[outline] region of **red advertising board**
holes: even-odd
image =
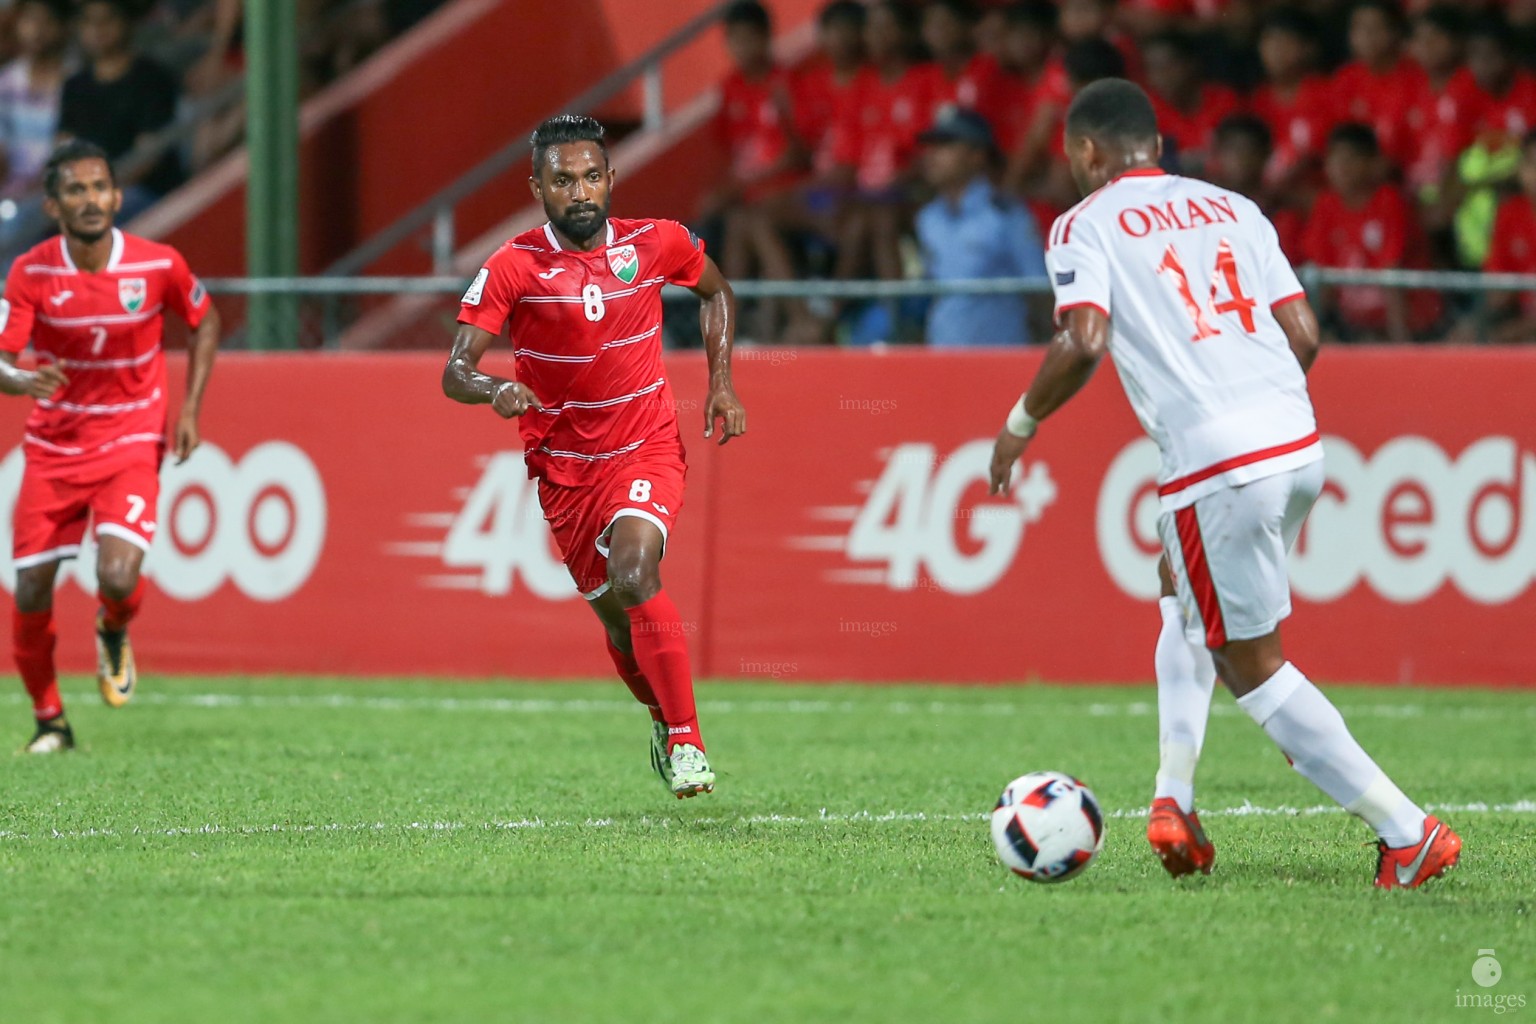
[[[992,436],[1039,360],[1038,352],[941,353],[903,350],[884,354],[782,349],[738,352],[737,378],[751,430],[722,449],[701,440],[704,362],[694,353],[668,357],[690,456],[688,497],[663,566],[664,582],[687,617],[699,675],[789,680],[1104,681],[1148,679],[1156,630],[1155,451],[1141,434],[1109,368],[1041,432],[1012,497],[988,498],[984,480]],[[228,356],[220,362],[203,420],[208,444],[185,467],[166,467],[156,543],[147,564],[155,588],[134,633],[145,671],[280,671],[538,677],[609,675],[599,631],[555,555],[519,454],[513,425],[439,394],[440,356],[404,355]],[[1336,681],[1533,684],[1536,562],[1536,351],[1339,349],[1326,351],[1313,375],[1330,479],[1293,557],[1296,613],[1284,628],[1290,653],[1310,675]],[[59,598],[62,661],[75,670],[91,665],[90,557],[68,570]],[[19,447],[0,461],[0,514],[8,521],[22,466]],[[0,401],[0,435],[19,443],[25,402]],[[7,548],[0,581],[14,585]]]

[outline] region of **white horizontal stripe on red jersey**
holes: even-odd
[[[65,455],[80,455],[88,452],[98,452],[133,443],[163,442],[164,438],[161,433],[145,433],[125,435],[93,448],[61,446],[27,433],[23,437],[24,443],[31,444],[56,454]]]
[[[634,295],[646,288],[659,286],[665,282],[664,276],[647,279],[632,287],[615,291],[602,293],[603,301],[609,301]],[[519,297],[518,302],[535,303],[558,303],[581,304],[587,301],[581,294],[574,295],[536,295]]]
[[[121,325],[145,322],[158,315],[163,308],[163,304],[157,304],[149,309],[135,313],[113,314],[94,316],[72,317],[52,317],[39,313],[35,317],[39,322],[53,326]]]
[[[571,458],[584,461],[598,461],[616,457],[633,451],[643,444],[647,440],[643,438],[639,440],[614,451],[594,454],[590,454],[559,450],[553,450],[541,446],[537,451],[555,457]]]
[[[643,388],[628,394],[591,402],[569,401],[559,406],[550,407],[543,410],[547,413],[557,414],[566,409],[588,409],[603,408],[627,403],[635,399],[654,392],[665,385],[665,377],[660,377],[653,383]]]
[[[570,363],[584,363],[593,361],[598,355],[565,355],[545,353],[529,349],[513,349],[514,357],[524,357],[546,361]],[[648,331],[626,338],[606,342],[599,348],[599,353],[608,349],[634,344],[655,336],[660,330],[662,325],[658,323]]]
[[[39,399],[37,405],[41,408],[58,410],[86,415],[110,415],[147,408],[161,400],[162,392],[157,386],[150,396],[144,399],[125,403],[84,405],[61,401],[56,402],[49,399]]]
[[[641,227],[618,239],[609,244],[622,244],[654,229],[654,223],[647,223]]]
[[[47,275],[73,275],[79,273],[74,267],[63,267],[36,265],[28,265],[24,267],[24,272],[28,274]]]
[[[132,263],[120,263],[111,269],[115,272],[126,272],[145,271],[159,269],[169,269],[173,262],[169,259],[157,259]]]
[[[527,251],[540,252],[549,252],[546,248],[538,246],[533,246],[509,241],[508,245],[513,248]]]
[[[95,360],[69,359],[57,359],[53,361],[60,367],[72,369],[113,369],[130,368],[142,365],[152,360],[161,353],[161,346],[157,343],[153,348],[138,356],[130,358]]]

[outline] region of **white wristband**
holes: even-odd
[[[1022,395],[1008,415],[1005,426],[1006,431],[1017,438],[1026,439],[1033,438],[1040,422],[1025,411],[1024,399]]]

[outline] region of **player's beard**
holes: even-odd
[[[606,201],[600,205],[595,203],[575,204],[566,208],[558,217],[551,215],[552,222],[567,238],[578,244],[584,244],[604,229],[607,220],[609,205]]]
[[[85,245],[93,245],[105,238],[110,232],[113,227],[111,217],[106,217],[103,222],[105,226],[98,230],[88,231],[77,225],[67,227],[67,233],[76,240]],[[102,214],[101,210],[95,210],[82,213],[89,213]]]

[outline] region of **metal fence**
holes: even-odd
[[[234,326],[233,345],[242,345],[244,301],[253,296],[277,296],[292,299],[297,335],[291,342],[302,348],[369,347],[437,347],[445,344],[467,280],[456,276],[380,277],[222,278],[206,281],[211,293],[221,297]],[[803,300],[848,307],[864,303],[903,303],[909,311],[923,300],[942,296],[1012,294],[1043,297],[1052,290],[1044,277],[935,281],[931,280],[863,281],[805,280],[781,281],[747,280],[732,282],[738,299],[748,305],[758,300]],[[1485,340],[1488,334],[1487,296],[1504,293],[1536,292],[1536,276],[1450,271],[1375,271],[1306,267],[1298,271],[1309,292],[1336,286],[1368,286],[1392,289],[1426,289],[1463,297],[1457,304],[1460,339]],[[367,324],[392,324],[391,311],[409,305],[401,314],[421,326],[412,336],[385,327],[368,330]],[[692,320],[677,316],[671,341],[677,344],[697,344]],[[663,297],[669,304],[689,302],[693,297],[686,289],[668,286]]]

